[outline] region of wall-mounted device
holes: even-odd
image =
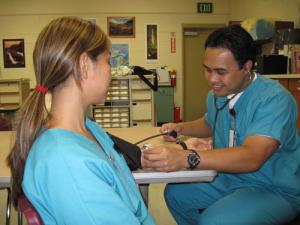
[[[169,86],[171,84],[170,81],[170,77],[169,72],[167,66],[164,66],[156,68],[156,72],[158,76],[158,80],[159,86]]]

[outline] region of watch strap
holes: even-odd
[[[186,143],[183,141],[177,141],[176,143],[180,145],[184,150],[187,150],[188,149]]]

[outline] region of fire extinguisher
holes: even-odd
[[[176,85],[176,71],[174,71],[170,72],[170,74],[171,86],[175,87]]]
[[[175,123],[179,123],[180,121],[180,107],[176,106],[175,106],[173,110],[173,122]]]

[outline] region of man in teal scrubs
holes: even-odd
[[[300,138],[296,127],[297,113],[297,105],[291,94],[277,82],[266,78],[252,71],[256,55],[255,46],[251,37],[245,30],[238,26],[231,26],[216,30],[208,38],[205,44],[205,56],[203,65],[205,69],[205,76],[212,89],[207,96],[207,113],[201,118],[194,121],[176,124],[172,123],[162,125],[162,132],[175,130],[180,134],[196,137],[212,137],[213,145],[203,140],[197,139],[192,139],[185,144],[180,143],[183,148],[188,147],[187,151],[171,146],[159,146],[148,150],[143,153],[143,165],[165,171],[171,171],[183,169],[212,169],[218,171],[218,175],[212,183],[169,184],[165,191],[165,198],[169,209],[179,225],[195,224],[208,225],[267,225],[284,224],[293,219],[300,212]],[[176,141],[173,137],[168,136],[167,141]]]

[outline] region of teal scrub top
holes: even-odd
[[[35,141],[31,149],[26,162],[22,187],[25,194],[37,210],[45,224],[99,225],[133,225],[138,224],[149,225],[153,225],[154,222],[143,201],[133,177],[122,156],[114,150],[112,141],[103,129],[99,127],[96,123],[86,118],[86,126],[102,146],[103,149],[89,139],[77,133],[61,129],[56,129],[42,130],[40,134]]]
[[[300,140],[296,125],[297,117],[297,104],[291,94],[282,86],[276,81],[257,75],[257,77],[246,89],[234,105],[234,109],[236,113],[235,122],[235,131],[236,146],[241,145],[247,136],[253,136],[257,135],[270,137],[278,141],[280,145],[276,151],[256,172],[235,174],[225,173],[221,174],[228,178],[228,184],[234,188],[254,186],[266,188],[278,192],[300,211]],[[228,105],[224,109],[220,111],[216,122],[215,137],[215,148],[225,148],[229,146],[229,133],[230,127],[234,118],[230,115]],[[216,110],[214,103],[214,93],[210,92],[207,99],[207,106],[208,110],[204,118],[211,127],[213,127]],[[226,102],[227,97],[217,97],[217,106],[220,107]]]

